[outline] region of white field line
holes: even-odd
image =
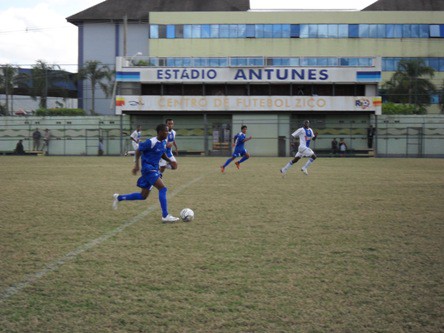
[[[120,226],[106,233],[99,237],[84,244],[72,251],[66,254],[60,258],[46,265],[42,270],[35,273],[28,274],[21,282],[7,288],[0,293],[0,303],[3,303],[11,297],[18,293],[23,289],[34,283],[45,275],[54,271],[67,262],[71,261],[84,252],[97,246],[114,236],[125,230],[126,228],[131,226],[141,220],[158,207],[159,203],[157,202],[149,206],[146,210]],[[203,179],[205,175],[203,175],[189,182],[174,190],[168,198],[171,198],[193,184]]]

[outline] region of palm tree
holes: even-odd
[[[56,96],[67,97],[67,89],[62,85],[68,81],[69,81],[68,72],[62,71],[59,65],[49,65],[42,60],[37,60],[36,64],[32,66],[30,74],[24,73],[19,74],[18,78],[19,84],[26,89],[31,97],[35,100],[39,97],[39,107],[45,109],[47,108],[47,104],[48,96]]]
[[[92,96],[91,94],[92,100],[91,114],[95,114],[95,99],[96,88],[97,84],[104,93],[107,98],[111,93],[112,87],[111,83],[113,72],[107,65],[103,65],[100,61],[93,60],[85,62],[83,67],[79,71],[78,78],[82,80],[86,79],[89,80],[91,86]]]
[[[397,71],[395,72],[390,80],[384,84],[384,88],[387,95],[387,101],[396,103],[413,104],[419,109],[426,105],[430,105],[430,97],[436,89],[432,82],[428,78],[433,78],[435,70],[432,67],[426,66],[423,60],[412,59],[410,60],[400,60]]]
[[[4,111],[5,115],[9,115],[13,111],[9,101],[9,97],[14,95],[14,87],[17,76],[17,72],[18,72],[17,68],[10,65],[2,65],[0,68],[0,90],[4,91],[5,97],[5,102]]]
[[[441,113],[444,113],[444,79],[442,82],[441,88],[440,86],[439,96],[439,100]]]

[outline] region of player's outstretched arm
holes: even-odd
[[[133,176],[134,174],[135,176],[140,169],[139,163],[140,157],[140,152],[138,148],[135,152],[135,164],[132,170]]]

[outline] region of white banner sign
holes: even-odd
[[[280,67],[258,68],[188,68],[148,67],[146,68],[133,68],[122,71],[117,71],[116,76],[117,81],[124,82],[130,82],[153,83],[157,82],[168,83],[197,82],[210,83],[245,83],[249,82],[278,83],[287,82],[332,83],[352,83],[359,82],[376,83],[381,80],[381,71],[374,68],[351,68],[343,67],[339,68],[305,67]]]
[[[307,96],[117,96],[116,101],[116,115],[126,111],[200,111],[204,112],[219,111],[373,111],[380,115],[381,103],[381,98],[374,96],[351,97]]]

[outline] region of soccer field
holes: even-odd
[[[132,157],[27,157],[1,156],[0,160],[1,198],[0,205],[0,332],[422,332],[442,332],[444,328],[444,272],[443,237],[444,159],[319,158],[310,166],[308,178],[300,170],[303,161],[292,167],[284,179],[278,171],[290,158],[251,158],[237,170],[233,162],[222,175],[218,169],[226,157],[178,157],[179,167],[176,171],[167,170],[163,178],[168,188],[169,212],[177,217],[182,208],[189,207],[195,211],[195,220],[190,223],[162,224],[156,189],[146,201],[121,202],[117,211],[111,209],[113,192],[128,193],[138,191],[135,185],[137,177],[131,175]]]

